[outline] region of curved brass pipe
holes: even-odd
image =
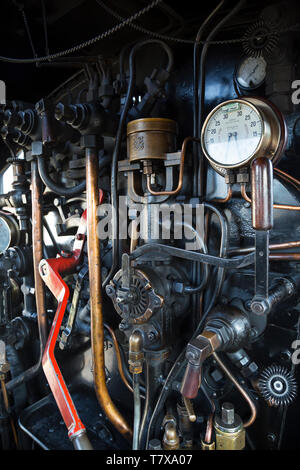
[[[218,199],[218,198],[210,200],[210,202],[219,203],[225,203],[229,201],[232,197],[233,193],[232,187],[229,183],[227,194],[225,198],[222,198]]]
[[[299,180],[295,178],[283,171],[277,168],[274,168],[274,172],[284,177],[291,182],[295,183],[296,185],[300,186],[300,180]]]
[[[296,211],[300,211],[300,206],[287,205],[277,204],[273,204],[273,208],[276,209],[287,210]],[[252,200],[251,199],[248,195],[247,196],[245,183],[242,183],[241,186],[241,194],[243,198],[244,199],[248,202],[252,204]]]
[[[114,331],[109,325],[105,323],[104,325],[105,327],[109,332],[112,338],[114,345],[117,361],[119,373],[122,380],[124,384],[128,389],[129,391],[133,393],[133,389],[130,385],[126,378],[124,373],[123,366],[119,345]]]
[[[94,380],[95,389],[98,400],[103,410],[111,422],[123,436],[131,442],[132,436],[132,431],[124,418],[113,403],[107,389],[106,382],[104,355],[104,332],[102,302],[101,266],[100,249],[100,242],[97,233],[97,209],[99,201],[98,176],[98,160],[96,148],[86,148],[86,171],[87,205],[87,239],[90,286],[91,327],[91,336],[93,360]]]
[[[254,422],[256,418],[257,412],[254,402],[253,402],[248,394],[244,389],[238,382],[229,370],[225,365],[218,355],[214,352],[212,355],[224,372],[235,386],[248,403],[250,407],[251,413],[250,419],[243,423],[244,428],[251,426]]]
[[[185,138],[182,145],[180,163],[178,184],[176,189],[171,191],[156,191],[152,190],[151,185],[151,175],[147,173],[147,189],[150,193],[150,194],[158,196],[163,195],[174,195],[178,194],[182,187],[183,181],[183,176],[184,166],[186,151],[187,144],[191,141],[199,142],[199,139],[194,137],[189,136]]]

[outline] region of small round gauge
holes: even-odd
[[[243,59],[240,63],[237,68],[235,77],[239,87],[245,90],[252,90],[257,88],[262,85],[265,79],[266,75],[266,67],[267,65],[265,59],[262,57],[248,57]]]
[[[19,239],[19,231],[18,226],[12,215],[4,213],[0,213],[0,254],[6,250],[13,245],[18,243]]]
[[[226,169],[231,169],[246,166],[250,161],[256,157],[267,155],[270,158],[274,159],[278,157],[278,153],[281,147],[281,137],[285,138],[285,127],[271,105],[265,100],[252,97],[245,97],[232,100],[230,100],[220,104],[210,112],[203,125],[201,137],[202,150],[212,165],[218,171],[223,174]]]

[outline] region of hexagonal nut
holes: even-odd
[[[220,338],[219,337],[217,333],[209,330],[204,330],[204,333],[203,331],[202,336],[206,338],[209,341],[212,351],[216,351],[219,347],[221,344]]]
[[[256,363],[255,362],[251,362],[247,367],[246,366],[242,372],[242,373],[244,376],[245,377],[249,377],[256,373],[258,371],[258,367]]]

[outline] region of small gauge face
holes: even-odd
[[[238,85],[242,88],[246,90],[250,90],[258,88],[264,81],[266,76],[266,60],[262,57],[248,57],[243,59],[239,65],[236,72],[236,78]]]
[[[4,218],[0,217],[0,253],[1,253],[7,249],[9,248],[11,240],[11,231],[9,226],[7,222]]]
[[[264,123],[261,116],[257,110],[246,102],[238,101],[233,100],[217,107],[210,114],[204,124],[202,132],[202,144],[203,150],[209,160],[212,160],[217,166],[232,168],[241,166],[251,158],[260,144],[263,132]]]

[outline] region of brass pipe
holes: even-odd
[[[281,250],[295,248],[299,248],[300,246],[300,241],[290,241],[292,242],[287,242],[276,244],[270,244],[269,247],[270,251]],[[255,247],[249,247],[247,248],[243,248],[229,251],[229,255],[242,254],[250,253],[255,251]]]
[[[13,419],[10,415],[9,410],[9,401],[6,386],[4,377],[0,379],[1,383],[1,386],[4,404],[6,411],[9,417],[11,427],[14,439],[16,446],[17,449],[19,449],[19,444],[16,430],[15,425]]]
[[[286,178],[297,185],[300,186],[300,180],[297,179],[288,174],[281,170],[277,168],[274,168],[274,172],[275,172],[280,175]]]
[[[138,241],[137,232],[138,223],[137,220],[133,219],[131,223],[131,230],[130,247],[130,253],[131,253],[136,249]]]
[[[91,336],[93,360],[94,382],[96,394],[99,402],[104,412],[112,423],[125,438],[131,441],[132,437],[132,431],[124,418],[120,413],[113,403],[107,389],[106,382],[104,355],[104,331],[102,301],[101,267],[100,248],[100,242],[97,235],[97,210],[99,198],[98,179],[98,160],[96,148],[86,148],[86,177],[87,199],[87,241],[90,284],[91,329]]]
[[[226,203],[232,198],[233,192],[232,187],[229,183],[228,187],[227,194],[225,198],[222,198],[218,199],[218,198],[210,200],[210,202],[219,203]]]
[[[124,373],[123,366],[119,345],[114,331],[109,325],[105,323],[104,325],[105,327],[109,332],[112,338],[116,354],[118,368],[120,376],[124,384],[128,389],[130,391],[133,393],[133,389],[130,385],[126,378]]]
[[[256,418],[257,413],[256,408],[254,403],[248,394],[235,378],[225,365],[218,355],[214,352],[213,351],[213,356],[216,361],[221,368],[228,377],[238,390],[248,403],[250,407],[251,413],[251,415],[249,419],[243,424],[244,428],[251,426],[254,422]]]
[[[182,145],[180,161],[179,175],[178,184],[176,189],[171,191],[156,191],[152,190],[151,185],[151,175],[147,173],[147,190],[148,190],[150,194],[157,196],[164,195],[174,195],[178,194],[182,187],[183,181],[183,175],[185,158],[186,152],[187,144],[191,141],[199,142],[199,139],[194,137],[189,136],[185,138]]]
[[[273,208],[275,209],[286,210],[296,211],[300,211],[300,206],[287,205],[277,204],[273,204]],[[241,186],[241,194],[243,198],[244,199],[248,202],[252,204],[252,200],[251,199],[248,195],[247,196],[245,183],[242,183]]]
[[[272,261],[299,261],[300,259],[300,253],[280,253],[276,252],[278,253],[272,253],[269,255],[269,259]]]
[[[39,264],[43,257],[43,233],[42,216],[43,218],[42,209],[42,185],[38,170],[37,161],[33,160],[31,163],[31,182],[32,204],[32,239],[33,261],[35,288],[35,295],[40,342],[41,342],[41,351],[44,351],[47,339],[47,318],[45,300],[45,285],[39,273]]]

